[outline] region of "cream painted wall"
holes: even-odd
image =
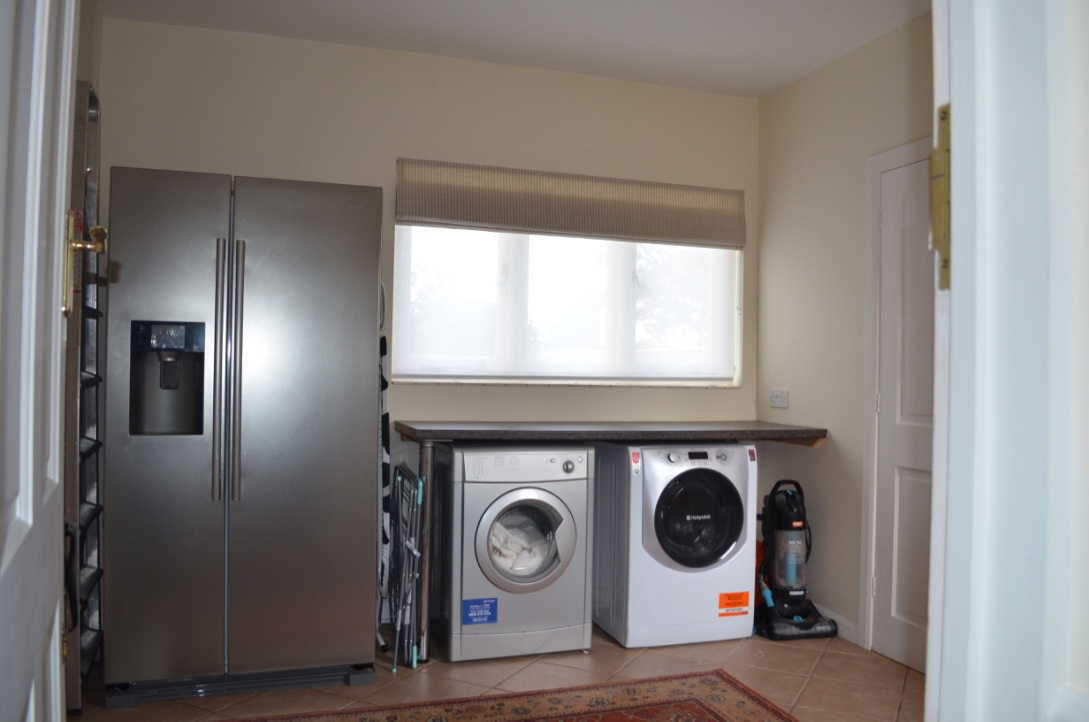
[[[105,19],[102,44],[103,166],[124,165],[375,185],[386,189],[382,270],[387,289],[392,289],[393,189],[397,156],[490,164],[745,190],[750,247],[745,252],[745,326],[742,388],[717,390],[547,387],[421,386],[394,384],[390,396],[392,417],[405,420],[722,420],[755,418],[758,125],[758,101],[647,85],[395,52]]]
[[[928,13],[765,99],[760,104],[760,184],[761,250],[759,308],[757,414],[762,420],[827,427],[830,437],[815,450],[793,450],[780,454],[761,470],[761,494],[778,478],[795,478],[802,484],[815,540],[808,570],[808,586],[817,603],[851,620],[858,620],[861,524],[864,400],[866,257],[865,163],[868,157],[930,135],[932,73],[930,17]],[[789,410],[770,410],[766,396],[769,388],[787,388],[791,394]]]
[[[849,621],[858,617],[864,347],[865,159],[929,134],[931,68],[928,14],[761,101],[616,81],[392,52],[111,20],[102,23],[101,82],[104,166],[127,165],[378,185],[386,189],[382,276],[391,287],[394,162],[399,155],[744,189],[750,235],[746,255],[743,387],[727,390],[393,385],[390,406],[394,419],[475,420],[695,420],[760,419],[827,427],[831,437],[817,449],[761,444],[761,494],[778,478],[797,478],[805,487],[816,542],[808,580],[815,599]],[[791,409],[772,411],[765,401],[768,387],[790,388]]]
[[[102,32],[102,20],[98,8],[98,0],[80,0],[77,66],[77,80],[90,81],[97,94],[100,75],[101,42]]]

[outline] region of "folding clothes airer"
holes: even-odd
[[[399,599],[399,606],[395,613],[395,628],[393,672],[397,671],[398,658],[402,655],[409,662],[412,668],[416,668],[418,656],[418,626],[414,609],[420,557],[418,542],[424,483],[423,477],[418,477],[402,461],[397,467],[395,477],[396,500],[400,505],[394,516],[396,527],[393,554],[399,557],[400,576],[397,581],[399,589],[394,590],[395,598]],[[406,631],[402,640],[402,629]]]
[[[381,602],[376,607],[376,637],[379,648],[382,652],[388,651],[388,646],[380,630],[383,606],[388,603],[390,591],[391,567],[391,491],[392,487],[391,474],[389,406],[388,402],[389,384],[388,380],[389,374],[387,338],[381,335],[379,349],[380,424],[379,429],[379,450],[381,461],[381,476],[380,553],[378,573],[378,585]]]

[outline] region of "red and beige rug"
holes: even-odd
[[[687,722],[721,721],[797,721],[793,717],[721,670],[639,680],[621,681],[528,693],[516,693],[327,712],[257,718],[263,721],[350,722],[467,722],[471,720],[541,722],[554,721],[601,722],[675,720]]]

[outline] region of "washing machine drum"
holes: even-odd
[[[742,499],[734,484],[726,476],[708,469],[688,469],[670,481],[659,496],[654,513],[654,525],[656,538],[663,551],[675,562],[685,567],[704,568],[715,564],[724,558],[743,533],[744,511]]]

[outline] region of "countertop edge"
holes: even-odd
[[[815,447],[827,438],[827,429],[753,421],[709,422],[458,422],[396,421],[393,428],[405,439],[417,442],[443,443],[464,442],[549,442],[553,441],[652,442],[674,441],[695,442],[706,441],[717,442],[779,441]]]

